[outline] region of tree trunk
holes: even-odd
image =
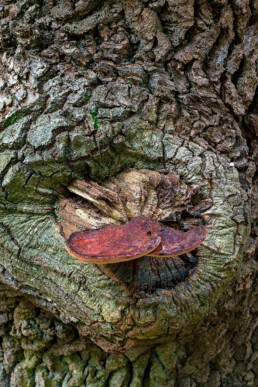
[[[255,162],[257,158],[257,105],[256,88],[257,38],[254,24],[258,7],[257,0],[142,0],[2,0],[0,7],[1,28],[0,43],[0,147],[0,282],[0,386],[183,386],[256,386],[258,382],[258,365],[257,290],[255,286]],[[205,242],[190,254],[172,258],[144,257],[120,264],[100,265],[84,263],[71,257],[65,249],[65,240],[72,231],[113,223],[122,224],[139,215],[145,215],[184,232],[204,223],[208,232]]]

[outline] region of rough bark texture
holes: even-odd
[[[180,386],[256,386],[258,382],[257,286],[254,277],[256,267],[255,220],[255,163],[257,159],[257,99],[256,95],[257,37],[255,27],[258,5],[256,0],[159,0],[155,1],[123,0],[2,0],[0,4],[0,256],[0,386]],[[185,232],[198,224],[205,224],[208,231],[207,239],[193,254],[160,260],[144,257],[131,262],[104,266],[87,264],[74,260],[65,250],[65,236],[78,229],[123,222],[141,213]]]

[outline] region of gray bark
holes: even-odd
[[[257,116],[256,86],[257,42],[255,27],[258,6],[255,0],[176,1],[172,0],[142,1],[2,0],[0,7],[0,259],[0,386],[240,386],[256,386],[258,381],[257,285],[255,281],[257,246],[255,235],[256,206]],[[190,255],[164,260],[145,257],[124,264],[96,265],[79,262],[66,253],[65,240],[72,231],[114,223],[123,223],[140,213],[186,232],[197,224],[205,224],[209,233],[205,242]]]

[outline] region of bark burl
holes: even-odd
[[[258,382],[257,286],[253,277],[257,266],[255,236],[255,191],[257,151],[257,34],[255,28],[258,5],[256,0],[104,0],[2,0],[0,7],[0,329],[0,386],[122,386],[168,386],[183,387],[256,386]],[[73,232],[87,228],[98,228],[108,224],[124,224],[140,214],[180,231],[188,231],[199,225],[207,226],[207,238],[196,250],[178,257],[162,258],[144,257],[128,262],[105,265],[86,264],[73,258],[65,250],[65,239]]]

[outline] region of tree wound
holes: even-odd
[[[154,171],[146,170],[127,170],[101,184],[90,181],[76,181],[67,188],[71,193],[70,197],[63,197],[59,202],[59,210],[57,214],[64,237],[69,240],[72,234],[85,236],[100,229],[117,230],[131,223],[133,218],[146,219],[158,228],[158,234],[163,236],[162,253],[156,247],[149,253],[145,251],[134,253],[129,258],[128,251],[122,257],[113,250],[106,257],[100,256],[93,257],[86,256],[85,252],[72,251],[67,243],[67,250],[74,257],[89,263],[100,264],[99,268],[114,280],[124,285],[137,297],[142,292],[152,292],[158,289],[171,289],[181,282],[187,280],[198,264],[198,256],[194,250],[201,242],[206,227],[197,225],[202,222],[201,213],[196,211],[196,194],[200,191],[197,186],[186,185],[177,175],[170,174],[164,175]],[[197,205],[207,209],[212,205],[202,201]],[[146,236],[152,237],[148,233],[153,231],[148,230]],[[155,256],[148,257],[155,251]]]

